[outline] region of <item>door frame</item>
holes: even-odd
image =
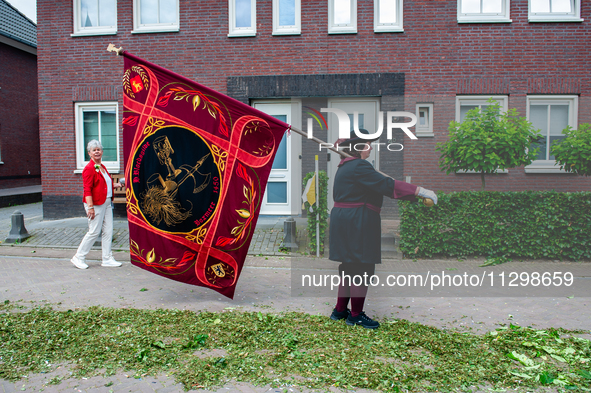
[[[276,203],[267,204],[267,193],[266,187],[261,204],[260,215],[299,215],[301,209],[299,203],[302,191],[301,180],[301,154],[302,138],[298,133],[291,132],[285,135],[287,147],[287,170],[272,170],[269,176],[268,182],[278,181],[279,177],[273,178],[274,171],[279,175],[284,174],[281,180],[285,179],[287,186],[287,203],[275,204]],[[288,100],[253,100],[251,103],[254,108],[271,115],[278,114],[288,114],[287,123],[297,128],[301,129],[301,100],[294,99]]]
[[[375,112],[373,120],[373,127],[367,128],[370,133],[376,132],[378,123],[378,117],[380,112],[381,102],[380,97],[335,97],[327,99],[327,107],[332,108],[334,107],[339,108],[338,104],[363,104],[374,105]],[[328,197],[327,206],[330,211],[334,205],[333,192],[334,177],[338,168],[338,164],[342,158],[336,153],[329,151],[330,159],[327,163],[327,174],[329,178],[328,185]],[[327,119],[328,125],[328,129],[327,142],[334,143],[338,138],[339,131],[338,126],[338,120],[335,114],[330,114]],[[378,149],[374,148],[370,156],[367,160],[372,163],[377,170],[379,170],[379,153]],[[353,127],[352,122],[350,127]]]

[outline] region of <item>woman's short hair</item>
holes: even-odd
[[[89,141],[87,145],[87,151],[89,152],[93,149],[97,147],[103,150],[103,147],[101,143],[97,140],[96,140],[92,139],[94,140]]]

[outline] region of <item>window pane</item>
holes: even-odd
[[[236,27],[251,27],[251,0],[235,0],[236,22]]]
[[[429,126],[428,121],[428,109],[420,109],[419,112],[419,126],[427,127]]]
[[[379,22],[377,23],[384,24],[392,24],[396,23],[396,4],[397,0],[379,0]]]
[[[571,0],[552,0],[552,7],[551,11],[553,12],[562,13],[568,13],[572,12],[571,5]]]
[[[293,26],[296,24],[295,19],[296,21],[295,8],[295,0],[279,0],[279,26]]]
[[[544,13],[550,12],[550,5],[549,0],[530,0],[531,2],[531,11],[536,13],[539,12]]]
[[[502,13],[502,0],[483,0],[483,13]]]
[[[274,161],[272,165],[272,169],[287,169],[287,156],[286,139],[286,135],[284,135],[279,145]]]
[[[286,135],[284,135],[278,147],[276,155],[274,161],[272,165],[272,169],[287,169],[287,148]],[[274,115],[272,116],[283,122],[287,122],[287,115]]]
[[[158,24],[158,0],[141,0],[140,11],[140,20],[141,18],[140,24]]]
[[[475,109],[480,107],[476,105],[461,105],[460,108],[460,122],[462,122],[465,120],[467,112],[470,110]]]
[[[91,112],[83,111],[83,125],[84,147],[85,161],[89,161],[90,159],[86,148],[89,141],[94,139],[99,140],[98,131],[98,112],[95,111]]]
[[[114,26],[116,23],[116,0],[100,0],[99,5],[99,22],[100,26]]]
[[[164,23],[171,24],[176,23],[177,17],[176,4],[176,0],[160,0],[160,18],[159,23]]]
[[[117,155],[116,120],[115,111],[101,111],[101,143],[103,146],[103,161],[117,161]]]
[[[543,141],[540,143],[536,143],[532,144],[532,148],[541,147],[536,158],[538,160],[546,160],[547,155],[546,148],[547,144],[546,144],[548,132],[548,105],[530,105],[530,116],[529,120],[532,124],[535,129],[539,129],[543,137]]]
[[[364,122],[364,114],[362,113],[358,113],[358,126],[361,130],[361,128],[365,129]],[[354,115],[352,114],[348,114],[349,119],[350,123],[351,130],[355,129],[354,128]]]
[[[334,0],[334,24],[351,24],[351,0]]]
[[[464,13],[479,13],[481,12],[480,7],[480,0],[462,0],[461,3],[461,12]]]
[[[267,185],[267,203],[287,203],[287,182],[268,182]]]
[[[562,135],[562,131],[568,126],[568,119],[569,105],[550,105],[550,124],[549,135]]]
[[[89,27],[98,26],[98,7],[97,0],[81,0],[81,27]]]

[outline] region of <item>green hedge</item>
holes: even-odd
[[[429,208],[417,203],[399,201],[401,219],[400,226],[400,248],[406,257],[415,258],[441,256],[461,257],[466,256],[475,256],[521,258],[543,258],[577,260],[591,258],[591,192],[566,193],[551,191],[528,191],[526,192],[461,192],[446,194],[438,194],[439,203],[435,207]]]

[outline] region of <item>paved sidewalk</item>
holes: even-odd
[[[16,210],[24,214],[25,226],[31,237],[27,239],[21,244],[13,245],[18,247],[22,246],[42,248],[53,248],[76,249],[89,228],[85,217],[46,221],[42,221],[42,202],[28,205],[0,208],[0,245],[8,235],[11,227],[11,216]],[[249,250],[249,255],[286,255],[279,250],[283,242],[283,227],[286,217],[276,216],[260,216],[256,226]],[[129,251],[129,231],[126,219],[115,219],[112,248],[116,251]],[[306,224],[305,219],[297,219],[298,228],[304,228]],[[100,242],[96,242],[94,249],[100,249]]]
[[[292,262],[308,268],[320,275],[335,274],[338,264],[321,258],[292,257],[276,251],[282,237],[282,220],[260,219],[233,301],[210,290],[176,282],[147,272],[130,264],[128,250],[124,246],[126,221],[116,222],[116,243],[121,247],[114,257],[124,263],[121,268],[100,268],[100,252],[97,248],[89,253],[89,270],[77,270],[69,261],[82,235],[80,221],[85,224],[85,219],[77,219],[42,222],[40,203],[13,208],[0,209],[0,235],[4,240],[10,228],[10,214],[17,209],[25,214],[26,225],[33,238],[21,246],[0,246],[0,301],[48,302],[61,309],[84,308],[95,305],[110,307],[150,309],[161,308],[169,309],[222,311],[229,306],[243,311],[281,312],[286,311],[300,311],[312,314],[330,315],[337,294],[330,292],[312,298],[294,289],[292,279],[297,270],[292,268]],[[423,293],[411,296],[395,288],[385,288],[386,292],[370,289],[365,309],[368,315],[382,319],[402,319],[446,329],[459,329],[481,334],[508,323],[536,328],[559,327],[589,331],[591,324],[591,296],[498,297],[428,296]],[[53,373],[33,375],[14,384],[0,379],[0,392],[40,391],[49,392],[183,392],[182,386],[166,375],[137,379],[123,373],[107,378],[95,377],[84,380],[65,379],[58,385],[48,385],[52,377],[69,377],[69,369],[62,367]],[[464,271],[479,269],[480,260],[416,260],[389,259],[379,266],[379,272],[390,274],[427,274],[431,272],[454,272],[460,274]],[[506,263],[500,268],[528,271],[544,268],[572,272],[580,282],[591,282],[591,263],[556,263],[549,261],[531,261]],[[286,390],[229,382],[217,392],[282,392]],[[287,393],[302,391],[288,386]],[[591,333],[583,336],[591,340]]]

